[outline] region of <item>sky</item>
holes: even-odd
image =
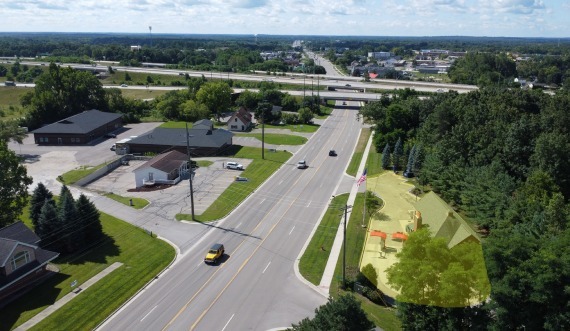
[[[171,33],[180,34],[238,34],[376,36],[480,36],[503,37],[548,37],[561,38],[570,37],[570,0],[346,0],[342,1],[320,0],[95,0],[3,0],[0,9],[2,20],[0,32],[81,32],[148,33],[151,25],[153,34]]]

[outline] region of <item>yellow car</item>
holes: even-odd
[[[214,244],[208,251],[204,260],[205,263],[217,263],[224,253],[224,248],[223,244]]]

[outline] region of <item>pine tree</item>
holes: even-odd
[[[48,200],[46,199],[42,207],[39,215],[37,224],[35,227],[35,232],[41,240],[41,247],[56,251],[57,252],[61,252],[61,249],[59,237],[59,223],[58,214],[55,205],[52,200]]]
[[[81,222],[85,239],[85,244],[88,246],[100,239],[103,233],[102,227],[100,221],[100,215],[95,205],[84,195],[82,193],[76,202],[77,216],[80,221]]]
[[[417,145],[416,147],[415,145],[414,158],[414,163],[412,168],[412,172],[413,172],[417,175],[420,171],[422,163],[425,157],[423,149],[421,145]]]
[[[51,200],[53,203],[53,194],[47,189],[43,183],[39,182],[35,189],[34,188],[33,194],[30,201],[30,217],[34,226],[37,227],[42,208],[46,200]]]
[[[406,170],[406,172],[413,172],[412,170],[414,167],[416,154],[415,152],[416,148],[415,144],[411,149],[409,153],[407,165]]]
[[[58,212],[59,219],[61,226],[61,239],[62,239],[65,252],[70,253],[75,251],[84,245],[84,235],[81,222],[78,219],[77,211],[75,206],[75,202],[69,190],[65,191],[62,187],[62,194],[60,197]]]
[[[398,138],[394,148],[394,152],[392,158],[393,158],[393,162],[394,170],[398,170],[400,167],[401,160],[403,156],[403,147],[402,143],[401,138]]]
[[[390,165],[390,147],[388,143],[387,143],[382,153],[382,168],[384,169],[388,169]]]

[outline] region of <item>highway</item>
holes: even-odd
[[[311,287],[306,285],[296,276],[294,267],[302,249],[340,183],[357,141],[362,124],[356,120],[356,110],[336,109],[300,151],[225,219],[217,223],[164,274],[156,280],[102,326],[100,330],[267,330],[290,325],[314,314],[314,309],[326,302],[326,298]],[[219,265],[211,266],[203,263],[205,252],[212,243],[223,243],[226,248],[226,255]],[[302,170],[296,168],[295,163],[302,158],[308,162],[310,168]],[[328,157],[328,149],[334,149],[340,154],[336,157]]]

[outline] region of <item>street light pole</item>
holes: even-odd
[[[192,176],[193,174],[191,157],[190,150],[189,137],[188,126],[186,122],[186,134],[188,161],[189,184],[191,203],[191,213],[192,221],[196,220],[195,219],[194,207],[193,190],[193,183]]]

